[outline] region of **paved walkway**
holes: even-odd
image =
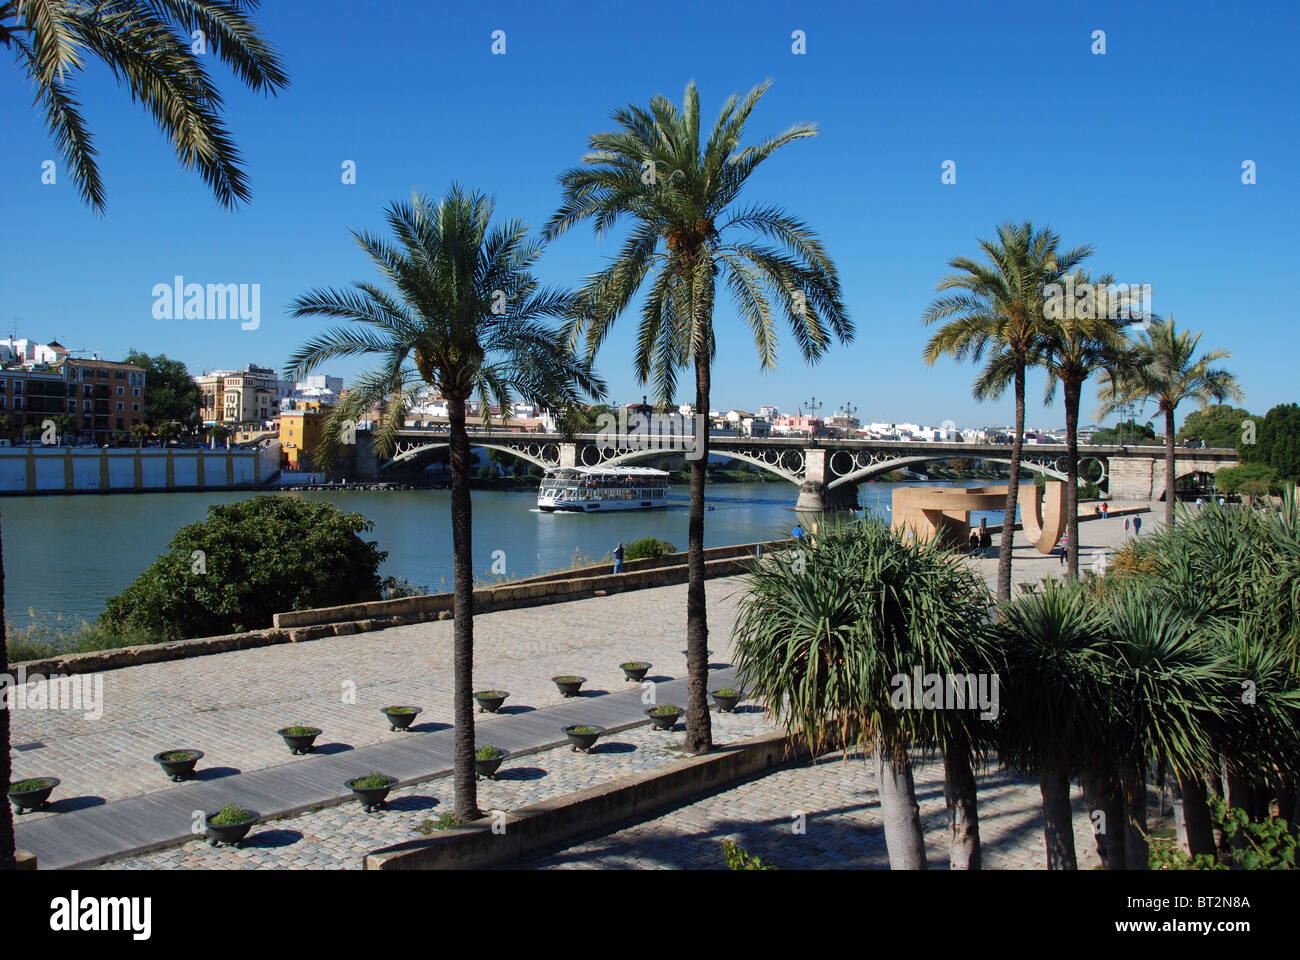
[[[135,837],[136,846],[100,835],[121,809],[148,823],[150,807],[175,840],[187,836],[193,811],[230,798],[230,787],[248,784],[248,804],[267,812],[301,809],[339,799],[342,779],[380,767],[405,779],[435,777],[447,768],[441,745],[450,743],[452,622],[439,621],[376,632],[135,667],[104,673],[104,715],[96,720],[59,710],[13,710],[14,779],[51,774],[62,779],[51,812],[25,816],[17,822],[20,847],[61,850],[57,835],[76,836],[89,823],[82,845],[99,853],[53,852],[42,864],[95,862],[114,842],[121,854],[159,841]],[[626,689],[618,663],[632,658],[652,661],[651,679],[670,680],[685,674],[684,584],[570,603],[485,614],[476,617],[476,688],[504,688],[512,693],[503,716],[479,715],[478,739],[512,749],[538,749],[558,739],[548,708],[565,704],[548,677],[573,672],[588,676],[587,693]],[[741,580],[723,579],[708,583],[713,660],[726,663]],[[155,752],[181,747],[205,750],[203,783],[173,786],[150,759]],[[297,722],[323,727],[323,755],[292,759],[274,730]],[[1018,534],[1015,581],[1022,584],[1063,572],[1056,558],[1042,557]],[[1089,563],[1092,551],[1123,544],[1122,519],[1083,523],[1083,563]],[[415,735],[390,732],[379,708],[399,702],[424,706]],[[349,845],[354,858],[371,846],[359,833]],[[996,560],[972,560],[990,577],[996,573]],[[655,755],[636,746],[637,763]],[[545,729],[528,725],[534,709]],[[585,703],[619,699],[588,696]],[[130,808],[120,805],[130,797],[140,800]],[[590,785],[578,777],[570,789]],[[610,778],[603,769],[594,783]]]

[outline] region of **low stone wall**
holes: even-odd
[[[503,820],[489,817],[463,827],[449,829],[434,838],[403,843],[373,851],[363,859],[366,870],[433,869],[474,869],[505,863],[535,851],[634,818],[640,818],[736,780],[808,755],[784,734],[772,733],[737,745],[679,761],[609,783],[560,796],[506,813]]]
[[[181,659],[291,642],[305,642],[327,637],[358,634],[403,625],[452,618],[452,594],[446,593],[276,614],[273,628],[236,634],[83,652],[12,664],[10,670],[24,669],[27,675],[66,675],[98,672],[147,663]],[[626,591],[685,583],[689,579],[684,553],[629,562],[630,571],[613,575],[611,565],[562,572],[473,591],[475,614],[584,599]],[[789,540],[706,549],[705,579],[742,574],[750,558],[758,551],[790,544]]]

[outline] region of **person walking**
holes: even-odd
[[[1135,537],[1139,535],[1142,523],[1142,520],[1140,516],[1133,516],[1133,528]]]
[[[1131,526],[1131,519],[1126,516],[1124,523],[1125,538],[1127,539],[1129,537]]]
[[[803,540],[803,530],[800,523],[797,521],[792,530],[792,537],[796,540]]]
[[[622,573],[624,569],[624,549],[623,542],[619,540],[613,553],[614,559],[614,567],[613,572],[616,574]]]
[[[1108,516],[1108,501],[1103,501],[1101,505],[1101,514],[1103,519],[1106,519]]]
[[[1058,541],[1056,546],[1060,552],[1060,565],[1064,566],[1067,562],[1069,550],[1069,543],[1068,534],[1063,534]]]

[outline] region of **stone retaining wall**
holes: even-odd
[[[697,757],[688,758],[613,782],[567,794],[508,812],[502,818],[489,817],[468,825],[443,831],[440,836],[386,847],[366,855],[362,864],[366,870],[433,869],[474,869],[508,862],[537,850],[631,819],[641,818],[728,783],[808,755],[785,734],[773,733]]]

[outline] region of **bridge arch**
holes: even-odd
[[[920,455],[881,460],[840,475],[828,481],[827,488],[833,488],[857,483],[900,468],[953,459],[978,459],[983,461],[1010,465],[1010,458],[982,456],[974,457],[962,457],[952,453],[946,452],[940,455]],[[1067,472],[1062,468],[1064,457],[1057,457],[1050,463],[1022,459],[1020,465],[1022,469],[1061,481],[1068,481]],[[1091,457],[1080,457],[1080,467],[1089,460],[1101,465],[1101,475],[1096,482],[1085,479],[1081,468],[1079,483],[1098,482],[1106,477],[1106,464],[1102,459]],[[828,463],[828,472],[833,472],[833,456]]]
[[[471,439],[470,444],[471,448],[479,447],[501,451],[545,469],[557,466],[559,462],[558,445],[552,442],[519,444],[514,446]],[[449,448],[449,440],[413,443],[404,448],[400,445],[394,456],[381,464],[379,469],[384,470],[399,464],[411,464],[428,454],[441,449]]]

